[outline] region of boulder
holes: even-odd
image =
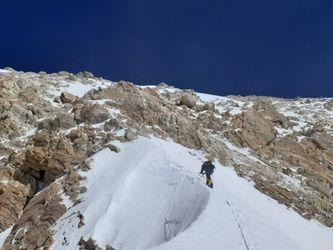
[[[256,150],[268,145],[276,138],[277,132],[274,128],[274,124],[271,120],[267,119],[260,114],[256,109],[252,108],[247,111],[239,115],[233,117],[231,121],[230,127],[227,133],[227,137],[234,143],[238,146],[243,147],[249,147]]]
[[[38,133],[33,140],[34,140],[34,146],[27,149],[24,153],[24,158],[22,168],[24,171],[29,173],[36,179],[46,183],[47,184],[52,182],[56,179],[63,175],[66,171],[81,162],[85,155],[80,151],[74,150],[73,144],[68,138],[60,136],[56,136],[55,134]]]
[[[214,112],[215,108],[215,104],[212,102],[208,102],[204,104],[203,109],[204,110],[206,110]]]
[[[131,130],[130,129],[126,129],[125,132],[124,136],[126,140],[131,141],[135,140],[137,138],[137,134]]]
[[[110,114],[107,109],[97,104],[93,104],[87,103],[81,107],[77,109],[74,110],[74,117],[76,121],[80,123],[85,122],[92,124],[95,124],[103,122],[108,119],[110,118]]]
[[[83,77],[88,78],[93,78],[94,77],[93,73],[92,73],[88,71],[84,71],[83,73]]]
[[[107,146],[110,150],[114,152],[118,153],[122,150],[117,146],[112,144],[108,144]]]
[[[277,111],[273,105],[272,106],[271,102],[262,100],[258,100],[254,103],[253,107],[257,112],[261,114],[261,116],[273,122],[274,123],[279,125],[286,129],[287,129],[293,126],[294,125],[291,121],[287,120],[289,119]]]
[[[112,130],[113,129],[118,130],[123,128],[123,126],[119,120],[115,118],[113,118],[109,119],[106,123],[105,121],[104,127],[104,130],[107,131],[107,132]]]
[[[62,129],[68,129],[76,126],[76,122],[75,122],[73,114],[69,113],[61,113],[56,116],[56,117],[52,119],[53,118],[46,119],[38,123],[38,129],[44,129],[50,131],[56,131]]]
[[[198,97],[196,95],[188,93],[186,93],[182,95],[179,102],[181,104],[179,105],[184,105],[189,108],[192,108],[196,106],[196,104]]]
[[[62,103],[73,103],[77,101],[78,99],[78,97],[66,92],[62,92],[60,96],[60,101],[61,99]]]

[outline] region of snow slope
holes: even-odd
[[[69,209],[54,227],[55,233],[53,249],[77,249],[81,235],[87,240],[90,236],[103,248],[108,244],[121,250],[166,249],[217,249],[317,249],[332,249],[333,241],[333,230],[325,227],[315,221],[307,221],[296,213],[256,190],[250,182],[237,176],[232,167],[224,167],[215,162],[216,168],[214,175],[214,190],[208,189],[204,184],[204,180],[198,177],[201,164],[205,159],[199,151],[191,150],[177,144],[152,137],[148,138],[141,137],[130,143],[116,144],[122,149],[120,153],[112,152],[108,149],[104,149],[92,157],[93,163],[90,171],[81,173],[88,178],[82,184],[87,187],[87,192],[82,195],[83,202]],[[83,214],[85,226],[77,228],[79,222],[78,213]]]
[[[7,237],[10,233],[12,229],[12,227],[11,227],[6,230],[0,233],[0,250],[1,248],[1,247],[5,241]]]

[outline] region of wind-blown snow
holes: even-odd
[[[61,92],[66,92],[79,97],[83,97],[86,93],[93,89],[101,88],[105,88],[112,85],[113,83],[109,81],[99,80],[95,80],[91,79],[91,83],[89,84],[84,84],[78,81],[66,81],[64,80],[60,82],[60,87],[59,89],[55,89],[50,93],[57,96],[61,94]]]
[[[87,239],[91,236],[101,248],[108,244],[118,249],[153,249],[157,250],[168,249],[208,249],[212,250],[231,249],[330,249],[333,244],[333,231],[315,221],[307,221],[296,213],[256,190],[250,182],[237,176],[232,167],[224,167],[215,162],[216,168],[214,175],[214,189],[210,190],[204,184],[204,180],[197,176],[204,158],[199,151],[191,150],[174,143],[155,138],[150,139],[141,137],[134,142],[120,144],[122,150],[119,154],[105,149],[95,155],[91,171],[82,174],[88,178],[83,184],[89,190],[82,196],[83,202],[73,207],[59,220],[54,228],[56,233],[53,249],[75,249],[81,236]],[[83,213],[85,226],[77,228],[78,221],[77,212]],[[62,245],[65,236],[68,244]]]
[[[79,82],[69,82],[66,87],[61,87],[61,91],[65,91],[74,95],[80,97],[84,96],[88,91],[94,88],[92,85],[86,85]]]

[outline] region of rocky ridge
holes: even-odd
[[[135,140],[138,135],[145,136],[153,135],[162,138],[169,138],[189,148],[195,148],[212,155],[225,165],[234,167],[238,174],[253,181],[259,190],[298,212],[302,216],[309,219],[316,219],[327,226],[333,226],[333,114],[331,107],[332,99],[297,99],[289,100],[267,97],[250,96],[246,97],[235,96],[221,97],[196,93],[192,90],[182,90],[163,84],[157,86],[141,87],[125,81],[113,82],[98,78],[87,72],[74,75],[66,72],[50,74],[45,73],[19,72],[9,68],[0,71],[0,158],[0,233],[13,225],[13,227],[3,246],[4,249],[47,247],[52,243],[52,226],[68,208],[80,202],[80,192],[84,192],[84,187],[80,185],[81,177],[76,173],[76,169],[89,169],[88,157],[106,146],[116,152],[120,150],[112,142]]]

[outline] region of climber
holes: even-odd
[[[214,157],[207,157],[208,160],[204,162],[201,168],[200,174],[202,175],[205,174],[206,176],[206,185],[210,187],[211,188],[213,188],[213,182],[211,176],[213,174],[215,166],[212,164],[213,158]]]

